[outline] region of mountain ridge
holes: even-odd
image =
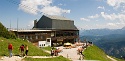
[[[106,33],[107,31],[105,32],[103,31],[105,34],[101,34],[102,35],[100,36],[95,35],[96,32],[99,34],[99,31],[101,33],[102,31],[102,28],[101,31],[99,30],[95,32],[95,33],[91,35],[92,34],[87,35],[87,34],[82,35],[84,36],[80,36],[81,41],[82,40],[86,40],[85,39],[88,41],[91,41],[92,42],[99,47],[105,51],[105,53],[107,53],[109,55],[114,56],[118,58],[124,58],[125,56],[125,44],[124,46],[125,42],[125,31],[122,27],[122,29],[117,29],[113,30],[115,29],[111,30],[108,29],[108,31],[110,31],[109,33]],[[93,32],[96,30],[92,31],[94,30],[89,30],[89,32]]]
[[[84,30],[80,30],[80,36],[101,36],[113,34],[125,34],[125,27],[124,27],[120,29],[106,29],[108,28],[100,29],[96,29]]]

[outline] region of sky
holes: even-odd
[[[119,29],[125,26],[125,0],[0,0],[0,22],[7,28],[17,28],[23,29],[27,28],[29,29],[33,27],[33,21],[37,19],[38,21],[42,16],[43,15],[56,15],[63,16],[72,20],[74,20],[74,23],[79,30],[88,29],[101,29],[105,28],[112,29]]]

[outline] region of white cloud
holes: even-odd
[[[97,28],[105,28],[105,25],[101,24],[95,24],[94,27]]]
[[[125,0],[107,0],[107,4],[116,8],[120,8],[118,7],[122,6],[122,4],[125,4]]]
[[[24,11],[25,12],[32,14],[36,14],[35,15],[41,12],[45,14],[54,15],[60,15],[64,13],[70,13],[70,10],[63,9],[56,6],[52,6],[52,2],[53,4],[52,0],[21,0],[20,4],[19,5],[19,9]]]
[[[116,20],[120,22],[120,24],[123,24],[121,25],[125,24],[125,14],[120,14],[122,13],[114,14],[116,13],[109,14],[102,12],[101,13],[102,17],[107,20]],[[118,24],[118,23],[117,22],[117,24]]]
[[[118,17],[115,13],[111,14],[106,14],[108,13],[101,12],[102,17],[107,20],[114,20],[118,18]]]
[[[61,6],[66,6],[66,4],[59,3],[58,5]]]
[[[81,20],[88,21],[90,21],[90,19],[100,18],[104,18],[105,20],[109,20],[110,23],[107,23],[103,24],[105,23],[101,24],[96,24],[92,26],[95,28],[105,28],[105,27],[113,29],[120,28],[124,26],[125,26],[125,14],[121,13],[113,13],[109,14],[104,12],[99,13],[101,14],[96,14],[93,16],[89,16],[86,18],[81,18]],[[98,21],[98,20],[97,19],[97,21]],[[112,22],[113,22],[113,23],[112,24]]]
[[[118,25],[121,24],[117,22],[116,24]]]
[[[100,20],[96,20],[94,21],[98,21]]]
[[[90,21],[92,19],[99,18],[101,16],[97,14],[96,14],[92,16],[88,16],[87,18],[80,18],[80,20],[86,21]],[[97,19],[96,21],[98,21]]]
[[[84,18],[80,18],[80,20],[87,21],[91,21],[88,19]]]
[[[93,16],[88,16],[88,18],[95,19],[93,18],[98,18],[100,16],[97,14]]]
[[[99,26],[99,24],[95,24],[95,26]]]
[[[107,3],[111,6],[115,6],[119,4],[116,4],[118,0],[107,0]]]
[[[93,25],[93,27],[102,29],[103,28],[108,28],[112,29],[121,28],[123,25],[122,26],[116,23],[107,23],[103,24],[97,24]]]
[[[107,23],[107,26],[111,26],[115,27],[118,26],[114,23]]]
[[[41,11],[42,12],[45,14],[54,15],[61,15],[63,13],[70,13],[70,10],[61,10],[63,9],[56,7],[58,6],[46,6],[48,7],[44,7]]]
[[[103,6],[99,6],[96,8],[105,10],[105,7]]]
[[[125,15],[123,14],[118,14],[118,16],[117,14],[118,18],[121,22],[121,24],[125,24]]]
[[[121,13],[125,13],[125,10],[121,10]]]
[[[121,13],[125,13],[125,0],[107,0],[107,4],[110,6],[111,6],[116,10],[117,10]]]

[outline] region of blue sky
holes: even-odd
[[[75,25],[81,30],[82,29],[100,29],[104,28],[115,29],[119,29],[125,26],[125,0],[0,0],[0,22],[2,22],[2,24],[8,28],[17,28],[17,19],[18,21],[18,27],[21,28],[32,28],[33,26],[33,20],[37,19],[38,21],[43,14],[54,15],[59,15],[64,16],[70,19],[74,20]]]

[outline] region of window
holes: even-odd
[[[43,36],[41,36],[41,39],[43,39]]]
[[[38,36],[36,34],[36,39],[38,39]]]
[[[23,34],[22,36],[19,37],[24,38]]]
[[[50,42],[50,39],[47,39],[47,42]]]
[[[31,41],[32,40],[32,36],[30,36]]]
[[[26,39],[28,39],[28,36],[26,36]]]

